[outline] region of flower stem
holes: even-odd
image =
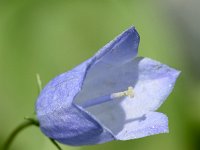
[[[61,148],[55,140],[51,138],[49,138],[52,143],[59,149],[57,150],[63,150]]]
[[[39,125],[39,124],[36,120],[32,119],[29,119],[19,125],[18,127],[14,129],[12,133],[11,133],[9,137],[6,141],[3,148],[4,150],[8,150],[11,144],[20,131],[21,131],[26,128],[30,126],[34,125],[38,127]]]
[[[3,150],[8,150],[12,143],[15,138],[18,134],[20,132],[24,129],[28,127],[33,125],[37,127],[39,127],[39,122],[37,120],[30,118],[24,118],[26,119],[25,122],[21,123],[20,125],[16,127],[10,135],[9,137],[6,141],[3,147]],[[59,149],[57,150],[62,150],[60,146],[54,141],[56,140],[54,140],[50,138],[49,138],[52,143]]]

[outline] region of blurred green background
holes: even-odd
[[[60,0],[51,0],[47,1],[37,0],[0,0],[0,124],[0,147],[8,135],[17,125],[23,121],[24,116],[32,116],[34,109],[34,104],[37,97],[37,88],[35,74],[40,73],[44,85],[56,75],[71,69],[94,54],[97,50],[124,30],[132,25],[136,26],[141,38],[139,49],[139,55],[152,58],[167,64],[182,71],[173,92],[159,110],[168,115],[170,132],[169,134],[162,134],[134,140],[126,141],[115,141],[100,145],[80,147],[73,147],[61,145],[64,150],[98,150],[102,149],[107,150],[113,149],[118,150],[124,149],[129,150],[196,150],[200,149],[200,41],[200,9],[199,11],[200,1],[190,0],[153,0],[149,1],[141,0]],[[10,150],[57,150],[49,141],[37,128],[32,127],[23,131],[13,143]]]

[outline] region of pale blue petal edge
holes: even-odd
[[[167,116],[161,113],[153,112],[153,111],[157,110],[170,94],[174,87],[176,80],[180,74],[180,71],[163,64],[157,61],[147,58],[136,58],[141,61],[138,64],[139,71],[139,75],[138,80],[134,88],[135,95],[133,99],[126,98],[121,104],[126,113],[127,122],[125,123],[123,128],[115,137],[120,140],[125,140],[139,138],[155,134],[164,133],[168,133],[168,121]]]
[[[168,133],[168,120],[167,116],[161,113],[155,112],[149,112],[141,117],[141,119],[136,120],[138,121],[133,121],[126,124],[124,128],[124,129],[126,129],[115,137],[119,140],[125,140],[141,138],[143,137],[152,135],[162,133]]]
[[[134,86],[134,97],[124,97],[120,99],[116,100],[110,101],[106,103],[87,108],[87,111],[94,115],[99,122],[107,127],[117,139],[126,139],[126,137],[123,137],[124,133],[129,134],[129,137],[137,137],[137,135],[131,135],[131,133],[135,134],[138,128],[139,131],[141,125],[137,126],[133,126],[142,120],[144,121],[149,118],[143,116],[158,109],[160,106],[166,99],[171,92],[175,84],[176,80],[180,73],[181,72],[177,70],[159,62],[149,58],[137,57],[126,64],[115,67],[104,68],[99,76],[95,71],[89,72],[87,77],[84,82],[83,90],[79,93],[79,97],[76,97],[78,103],[82,103],[79,100],[83,101],[91,98],[91,96],[94,98],[103,95],[118,91],[127,89],[128,86]],[[157,130],[156,134],[160,131],[160,133],[164,133],[162,130]],[[157,122],[159,126],[159,118],[157,118]],[[112,78],[107,79],[107,76],[112,77]],[[97,76],[96,78],[92,78],[92,76]],[[149,129],[152,125],[152,124],[149,124]],[[131,132],[131,127],[132,129],[135,132]],[[147,123],[145,128],[147,128],[148,124]],[[163,120],[160,120],[162,124]],[[144,130],[147,132],[149,130]]]

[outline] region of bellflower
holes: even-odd
[[[168,120],[167,116],[159,112],[155,112],[165,100],[172,90],[176,80],[180,72],[176,70],[149,58],[137,57],[139,41],[139,36],[135,28],[131,27],[118,36],[102,48],[92,57],[71,70],[58,76],[48,83],[41,93],[37,101],[36,106],[37,117],[39,121],[41,130],[45,135],[64,144],[73,145],[89,145],[98,144],[114,140],[126,140],[139,138],[155,134],[164,133],[168,132]]]

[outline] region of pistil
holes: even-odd
[[[80,105],[84,108],[92,107],[93,106],[104,103],[114,100],[118,99],[122,97],[130,97],[130,98],[134,97],[134,94],[133,87],[129,86],[131,87],[128,87],[128,90],[120,92],[113,93],[106,95],[102,96],[92,99],[88,100],[82,104]]]

